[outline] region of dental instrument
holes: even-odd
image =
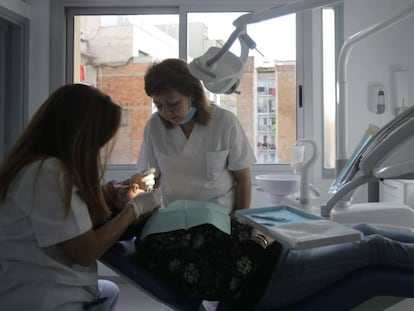
[[[275,221],[288,222],[291,220],[286,218],[281,217],[277,217],[268,215],[269,216],[257,214],[251,214],[252,217],[267,220],[271,220]]]

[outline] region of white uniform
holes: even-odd
[[[179,126],[169,129],[164,126],[158,113],[154,114],[145,126],[144,139],[142,144],[138,161],[138,170],[144,170],[149,166],[157,168],[161,175],[161,186],[163,198],[163,205],[167,206],[175,200],[195,200],[212,201],[227,206],[230,211],[234,203],[234,179],[231,171],[236,171],[250,167],[255,161],[254,154],[239,121],[234,114],[217,106],[213,112],[210,122],[205,126],[196,123],[188,140]]]
[[[57,244],[77,236],[91,229],[92,225],[87,208],[74,189],[72,195],[71,208],[65,216],[63,197],[63,172],[57,159],[49,158],[40,166],[40,161],[29,165],[21,171],[9,187],[5,201],[0,202],[0,307],[1,311],[50,310],[81,310],[83,302],[93,301],[98,296],[97,283],[97,271],[96,264],[86,267],[73,264],[64,256]]]

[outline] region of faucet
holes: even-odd
[[[312,140],[306,139],[299,139],[293,147],[293,161],[291,165],[295,174],[300,174],[300,190],[299,203],[305,207],[309,204],[310,200],[310,194],[309,173],[309,169],[311,165],[316,159],[316,144]],[[308,160],[305,159],[306,143],[311,147],[311,154]],[[312,187],[312,190],[317,193],[317,190]]]

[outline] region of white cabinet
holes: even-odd
[[[397,180],[385,180],[380,183],[380,192],[379,194],[381,202],[393,202],[405,204],[414,209],[414,180],[407,180],[399,179]]]

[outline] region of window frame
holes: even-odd
[[[29,48],[29,20],[5,8],[0,8],[0,21],[2,24],[0,34],[0,40],[2,48],[0,50],[0,114],[0,122],[3,126],[0,129],[0,158],[2,158],[18,138],[28,120],[28,86]]]
[[[73,15],[116,14],[179,14],[179,57],[187,59],[187,13],[210,12],[241,12],[254,11],[274,6],[261,1],[253,5],[245,3],[231,6],[231,0],[229,4],[217,3],[209,3],[209,6],[203,5],[195,5],[179,4],[172,6],[167,6],[160,4],[154,4],[149,1],[147,7],[143,1],[136,6],[123,5],[123,1],[120,1],[115,8],[112,4],[109,8],[105,3],[98,5],[90,0],[83,1],[81,5],[72,5],[69,1],[51,1],[51,37],[57,40],[51,40],[51,57],[50,86],[51,90],[55,89],[67,81],[73,81],[73,44],[66,38],[73,38],[73,33],[74,29],[73,20]],[[304,80],[303,75],[304,69],[303,65],[304,61],[298,57],[303,57],[303,52],[299,52],[304,41],[303,35],[303,31],[307,27],[297,27],[303,23],[304,13],[296,13],[296,38],[297,42],[296,71],[296,85],[304,85]],[[292,170],[289,164],[254,164],[251,169],[252,181],[255,185],[255,175],[271,172],[289,172]],[[130,164],[119,164],[107,166],[107,171],[110,178],[120,179],[129,177],[135,170],[135,166]],[[310,99],[309,104],[299,107],[298,102],[298,96],[296,96],[297,118],[297,139],[303,137],[304,127],[305,114],[311,114],[313,108]],[[237,6],[237,10],[232,9]],[[64,35],[58,36],[59,33]]]
[[[337,64],[341,48],[344,42],[344,11],[343,4],[339,4],[334,6],[326,6],[334,10],[335,36],[335,64]],[[322,135],[321,140],[322,151],[321,149],[322,159],[321,158],[322,167],[322,178],[329,179],[335,178],[336,173],[334,168],[326,168],[324,165],[324,152],[325,148],[324,139]],[[337,65],[335,68],[335,105],[336,107],[337,93]],[[336,132],[335,130],[335,141],[334,145],[336,146]],[[325,109],[325,104],[324,101],[322,109]],[[336,147],[335,147],[334,151],[334,155],[336,155]],[[321,51],[323,43],[321,39]],[[322,125],[322,133],[325,129]],[[323,89],[323,84],[321,81],[321,86]],[[320,78],[323,79],[323,73]],[[322,12],[321,14],[321,20],[322,18]],[[335,128],[336,126],[336,120],[335,122]],[[321,23],[321,28],[322,26],[322,21]],[[321,29],[321,34],[322,32],[322,27]],[[323,101],[323,96],[321,100]],[[322,115],[323,117],[323,110]]]

